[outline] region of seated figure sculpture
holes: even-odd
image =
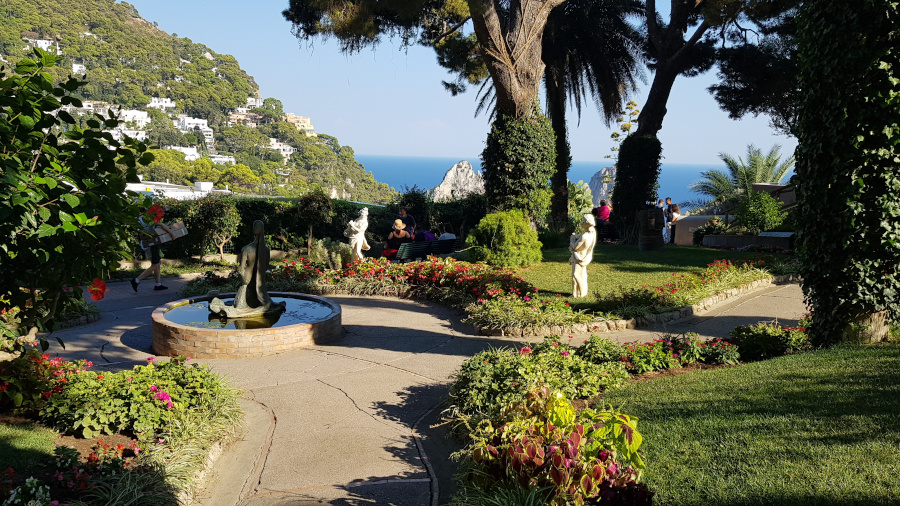
[[[242,249],[238,258],[238,271],[241,281],[241,285],[238,289],[234,298],[233,306],[226,305],[220,298],[214,298],[209,305],[209,310],[221,317],[232,318],[242,318],[283,313],[286,308],[286,302],[274,303],[267,292],[265,275],[269,265],[270,257],[270,251],[265,242],[264,222],[258,220],[253,223],[254,240]]]

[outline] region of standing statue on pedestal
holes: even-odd
[[[352,250],[353,260],[362,260],[365,258],[362,252],[371,249],[365,238],[365,232],[368,226],[368,209],[365,207],[361,209],[358,218],[349,222],[347,227],[344,232],[345,237],[350,239],[349,243]]]
[[[569,261],[572,266],[573,288],[573,298],[579,298],[588,295],[588,280],[587,267],[592,260],[594,248],[595,248],[597,237],[594,217],[589,214],[585,214],[582,219],[581,226],[583,232],[580,234],[573,233],[570,239],[570,250],[572,254]]]
[[[254,240],[242,249],[238,258],[238,272],[241,280],[241,284],[236,293],[233,306],[228,306],[220,298],[214,298],[209,305],[209,310],[223,317],[232,318],[238,318],[280,313],[285,311],[286,303],[282,302],[277,304],[272,301],[266,289],[266,272],[269,266],[270,256],[270,251],[265,242],[264,222],[258,220],[253,223]]]

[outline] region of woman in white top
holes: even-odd
[[[669,207],[669,214],[670,216],[668,226],[670,228],[669,232],[670,244],[675,244],[675,234],[676,224],[677,220],[681,217],[680,208],[678,204],[671,204]]]

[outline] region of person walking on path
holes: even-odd
[[[165,290],[169,288],[161,284],[161,254],[159,245],[154,240],[153,244],[149,247],[149,254],[151,265],[137,277],[130,280],[131,285],[135,293],[138,293],[138,288],[142,280],[153,274],[155,278],[156,283],[153,289],[155,291]],[[161,227],[174,238],[174,234],[169,227],[161,221],[164,216],[164,209],[158,204],[154,203],[146,212],[153,215],[151,222],[147,223],[143,216],[139,217],[139,222],[143,228],[152,235],[156,226]],[[146,254],[148,249],[144,249]]]

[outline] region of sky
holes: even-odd
[[[291,26],[280,13],[288,6],[287,0],[257,0],[250,2],[235,0],[130,0],[145,20],[158,22],[161,29],[206,45],[218,53],[235,55],[242,68],[254,77],[264,98],[273,97],[282,101],[285,111],[310,117],[316,130],[337,137],[341,144],[352,146],[357,154],[376,155],[449,157],[474,160],[482,152],[490,125],[488,115],[475,116],[477,86],[456,97],[445,91],[440,81],[453,79],[437,63],[433,50],[421,47],[402,48],[399,42],[385,38],[377,47],[351,55],[342,54],[334,40],[299,41],[291,33]],[[749,143],[766,151],[775,144],[782,145],[782,153],[793,153],[797,140],[774,133],[765,117],[730,120],[705,89],[716,81],[715,71],[693,78],[678,77],[668,103],[668,112],[659,136],[663,146],[664,164],[720,164],[719,153],[744,157]],[[569,138],[574,161],[602,161],[610,152],[612,127],[605,126],[593,104],[582,109],[580,125],[573,110],[570,114]],[[647,83],[633,98],[642,105],[652,76],[647,72]]]

